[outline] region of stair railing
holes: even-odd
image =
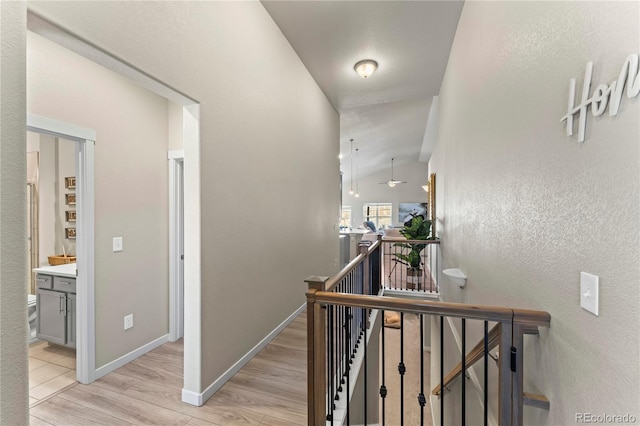
[[[308,386],[308,425],[334,424],[335,400],[346,397],[346,419],[343,424],[349,424],[350,400],[350,369],[359,347],[364,348],[364,376],[367,377],[367,331],[371,312],[396,311],[403,315],[407,313],[419,314],[422,340],[422,320],[425,315],[440,317],[440,386],[436,389],[440,404],[440,424],[445,425],[445,394],[441,391],[457,376],[465,377],[473,362],[484,359],[484,424],[488,424],[488,363],[490,347],[499,346],[498,401],[498,425],[522,425],[524,399],[534,402],[530,405],[543,406],[546,398],[536,395],[528,395],[523,392],[523,336],[538,327],[550,327],[550,316],[547,312],[510,308],[429,301],[419,299],[379,296],[373,283],[380,280],[378,263],[378,277],[374,276],[375,263],[380,261],[380,240],[367,247],[360,247],[360,254],[333,278],[311,277],[306,280],[309,286],[307,296]],[[459,365],[449,374],[448,383],[444,375],[444,318],[461,318],[462,356]],[[484,338],[468,356],[465,348],[467,320],[484,321]],[[465,381],[461,380],[462,418],[465,419]],[[383,412],[387,392],[383,377],[380,395]],[[367,385],[364,389],[364,424],[367,424]],[[417,397],[423,413],[426,398],[422,389]],[[489,332],[489,322],[499,324]],[[402,360],[399,369],[401,375],[405,375]],[[384,349],[384,327],[381,341]],[[377,370],[379,365],[374,365],[370,370]],[[385,425],[384,415],[379,424]]]

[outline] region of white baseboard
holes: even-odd
[[[132,351],[109,363],[101,367],[96,369],[94,376],[94,381],[112,372],[156,348],[169,341],[169,335],[166,334]]]
[[[233,365],[223,374],[211,384],[200,394],[183,389],[182,392],[182,401],[197,406],[201,406],[245,365],[259,352],[268,344],[282,331],[302,312],[306,309],[307,304],[305,303],[295,311],[256,345]]]

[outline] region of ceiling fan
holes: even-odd
[[[391,161],[391,178],[389,181],[385,182],[381,182],[378,184],[385,184],[392,188],[399,184],[407,183],[408,182],[397,180],[395,180],[394,177],[393,164],[394,158],[392,158]]]

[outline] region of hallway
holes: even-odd
[[[46,400],[33,406],[30,411],[31,425],[127,425],[138,424],[199,426],[240,424],[257,425],[306,425],[306,313],[296,319],[222,388],[203,407],[195,407],[181,402],[183,355],[183,342],[167,343],[108,375],[89,385],[73,384]]]

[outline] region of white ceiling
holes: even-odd
[[[349,157],[349,139],[354,138],[354,146],[359,148],[359,176],[363,177],[390,168],[391,157],[395,157],[395,165],[399,175],[402,164],[419,161],[432,99],[439,91],[462,8],[463,1],[300,1],[262,0],[263,4],[341,117],[340,135],[342,152],[344,156],[342,168],[348,180],[350,174]],[[378,70],[368,79],[359,78],[352,67],[361,59],[375,59],[379,65]]]

